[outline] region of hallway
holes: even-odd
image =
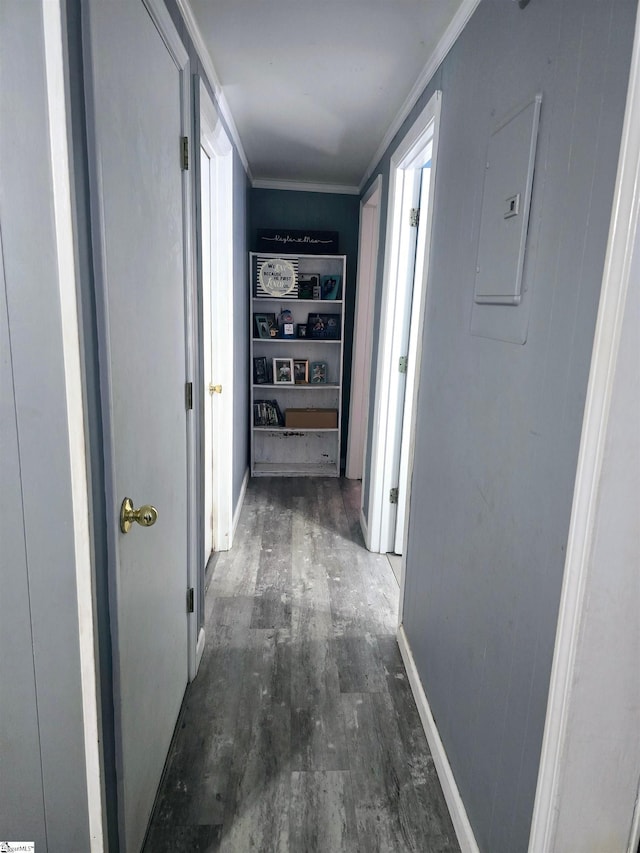
[[[459,849],[395,639],[398,587],[387,558],[364,550],[358,519],[358,483],[335,479],[251,479],[232,551],[219,554],[206,599],[206,645],[198,676],[188,689],[144,853],[283,851],[294,853],[357,851],[448,853]]]

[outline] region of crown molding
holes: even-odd
[[[210,84],[214,91],[215,100],[221,116],[227,127],[250,181],[252,180],[251,170],[233,117],[215,69],[214,64],[201,31],[190,4],[188,0],[176,0],[177,6],[184,21],[188,32],[192,40]]]
[[[360,189],[358,186],[354,186],[335,184],[329,184],[284,180],[256,179],[252,181],[252,187],[258,189],[268,189],[311,192],[338,194],[360,195]]]
[[[479,4],[481,0],[463,0],[463,1],[421,72],[399,111],[389,127],[364,174],[359,187],[361,193],[379,162],[440,65],[464,29],[471,16]]]

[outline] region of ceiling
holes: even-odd
[[[353,188],[359,186],[380,146],[388,143],[388,132],[405,114],[441,57],[442,43],[459,31],[477,2],[463,0],[271,0],[186,0],[211,58],[220,87],[235,124],[254,182],[300,182]]]

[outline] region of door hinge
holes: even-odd
[[[181,166],[183,170],[189,170],[189,140],[186,136],[181,138]]]
[[[418,227],[419,223],[420,213],[420,208],[410,208],[410,227]]]
[[[188,588],[187,593],[187,613],[194,613],[194,588]]]
[[[391,504],[398,504],[399,493],[399,489],[397,488],[394,488],[390,489],[389,499]]]
[[[408,356],[404,356],[399,358],[399,372],[403,374],[407,374],[408,364]]]
[[[186,409],[189,410],[193,409],[193,383],[188,381],[185,385],[185,401]]]

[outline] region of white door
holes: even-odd
[[[200,123],[200,237],[202,268],[203,340],[204,457],[204,563],[205,567],[212,551],[227,551],[232,545],[233,519],[233,342],[233,149],[208,92],[201,80],[199,91]]]
[[[108,516],[118,789],[121,847],[129,853],[140,850],[187,682],[188,672],[187,615],[187,420],[185,404],[186,357],[186,265],[181,138],[183,134],[186,60],[166,36],[173,29],[165,10],[141,2],[113,3],[91,0],[87,28],[90,52],[89,135],[92,145],[92,211],[99,298],[98,317],[104,320],[101,345],[102,393],[108,485]],[[149,503],[157,508],[158,520],[151,528],[134,525],[126,535],[119,528],[120,503],[128,496],[136,507]]]
[[[394,553],[402,555],[404,551],[405,526],[409,492],[410,462],[412,453],[415,395],[423,324],[422,299],[425,271],[427,228],[431,170],[429,166],[415,171],[421,173],[420,198],[418,209],[420,210],[413,276],[413,285],[409,308],[409,326],[406,344],[407,362],[403,395],[401,440],[398,482],[398,500],[395,527]],[[431,155],[430,149],[427,156]]]
[[[201,185],[200,189],[201,207],[202,284],[203,314],[204,436],[204,541],[203,566],[206,566],[211,554],[216,548],[215,535],[217,528],[217,502],[214,498],[214,469],[215,465],[213,433],[214,424],[213,411],[214,400],[212,390],[215,385],[213,359],[212,334],[213,329],[211,284],[212,280],[212,223],[211,219],[212,213],[211,184],[214,173],[211,160],[206,150],[201,145],[200,151]]]

